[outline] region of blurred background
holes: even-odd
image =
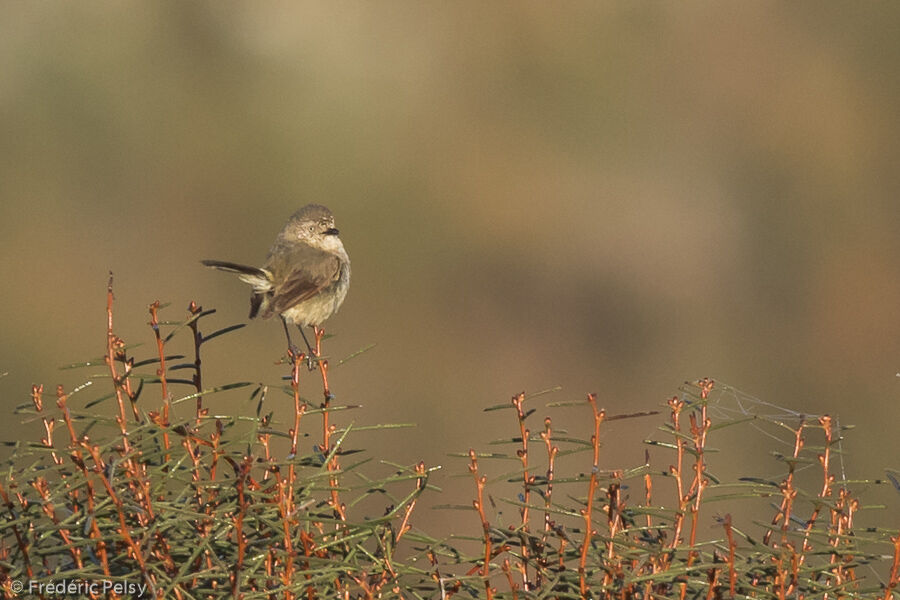
[[[339,423],[412,422],[417,427],[358,437],[378,459],[445,465],[445,472],[465,473],[463,462],[447,455],[517,431],[510,413],[480,411],[519,392],[563,387],[534,403],[574,434],[588,436],[587,411],[543,409],[544,402],[577,400],[594,391],[611,414],[659,409],[683,381],[709,376],[766,401],[807,414],[831,413],[856,426],[844,445],[847,475],[883,478],[885,467],[900,468],[900,231],[900,10],[889,2],[859,6],[772,2],[693,6],[646,3],[477,3],[277,4],[28,2],[0,6],[0,337],[0,388],[4,412],[27,400],[31,383],[78,385],[88,373],[57,368],[104,353],[106,274],[115,272],[116,330],[142,356],[154,355],[146,305],[157,299],[171,303],[164,316],[179,321],[191,299],[218,312],[205,325],[210,330],[247,320],[249,290],[234,278],[201,267],[203,257],[259,264],[289,214],[308,202],[326,203],[334,212],[353,265],[352,289],[340,313],[328,322],[327,354],[336,360],[374,342],[377,346],[331,374],[337,401],[364,406],[338,417]],[[285,349],[279,322],[254,322],[204,348],[208,386],[240,380],[278,384],[286,368],[274,364]],[[642,439],[653,435],[660,418],[620,421],[604,429],[605,467],[642,464]],[[252,414],[246,388],[211,398],[215,412]],[[16,439],[29,431],[8,415],[0,425],[0,439]],[[760,472],[779,472],[760,440]],[[440,484],[471,499],[471,482]],[[308,396],[318,399],[318,382],[309,378]],[[272,404],[283,425],[289,412]]]

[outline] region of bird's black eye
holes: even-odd
[[[314,225],[310,225],[308,228],[309,231],[312,232],[315,230],[315,226]]]

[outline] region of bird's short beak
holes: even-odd
[[[338,235],[340,231],[336,228],[330,228],[323,232],[327,235]]]

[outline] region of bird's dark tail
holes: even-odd
[[[259,268],[225,261],[213,260],[202,260],[201,263],[206,266],[215,268],[224,271],[236,273],[249,276],[255,278],[267,279],[268,275],[267,272]]]
[[[249,318],[254,318],[258,314],[264,299],[265,293],[269,291],[272,286],[270,273],[263,269],[225,261],[211,260],[201,260],[203,265],[224,271],[238,274],[239,279],[251,285],[254,293],[251,296],[251,306]]]

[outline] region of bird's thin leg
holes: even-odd
[[[305,335],[302,325],[298,325],[298,329],[299,329],[304,340],[307,346],[309,352],[307,360],[309,370],[314,370],[318,363],[313,361],[313,357],[318,358],[318,355],[313,349]]]
[[[282,322],[287,340],[288,346],[289,358],[292,360],[300,354],[299,350],[292,342],[288,326],[286,320],[282,317]]]

